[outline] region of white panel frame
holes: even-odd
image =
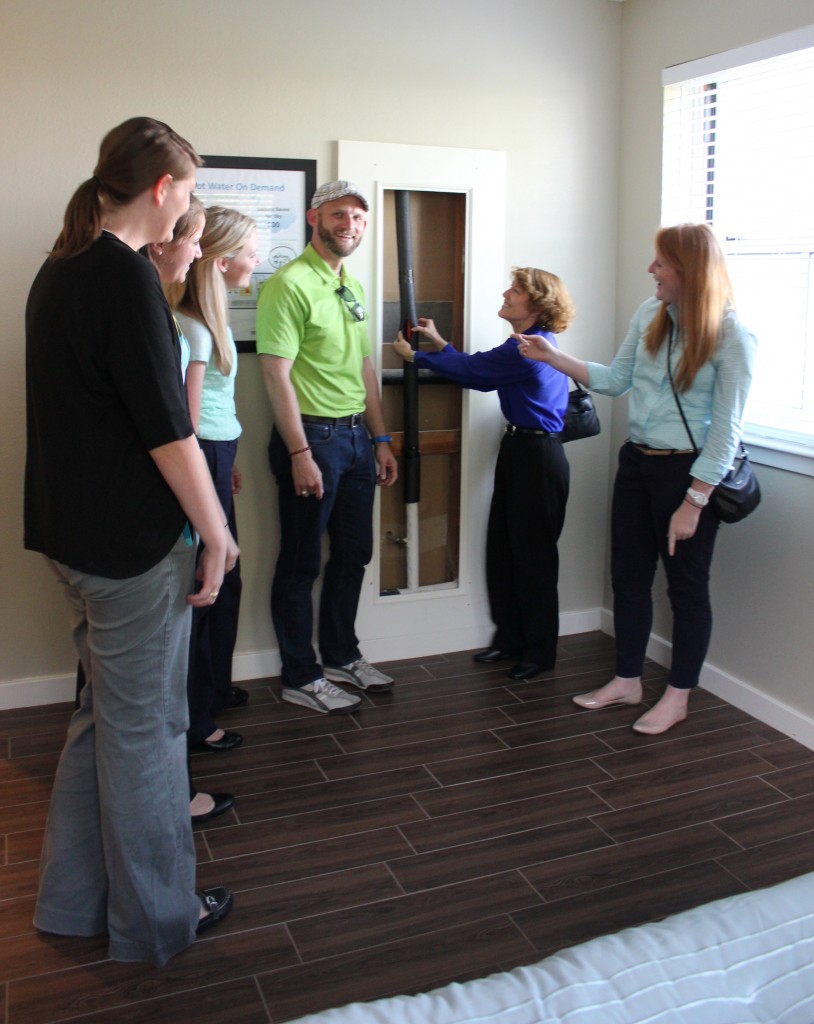
[[[505,156],[503,152],[361,142],[339,141],[336,176],[354,181],[371,203],[367,237],[348,264],[364,285],[371,318],[371,338],[377,350],[381,341],[383,290],[383,225],[381,215],[385,190],[433,191],[466,194],[466,238],[464,336],[467,350],[489,349],[506,336],[496,313],[510,272],[505,257]],[[492,629],[485,588],[485,534],[494,465],[503,420],[495,396],[465,391],[462,416],[461,531],[459,582],[455,588],[384,597],[378,594],[379,564],[379,518],[377,509],[375,555],[367,574],[356,629],[369,657],[392,658],[465,649],[489,641]]]

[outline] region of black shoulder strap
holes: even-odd
[[[667,360],[667,370],[672,392],[684,425],[690,440],[692,449],[698,454],[699,452],[681,405],[675,385],[673,380],[671,364],[671,353],[674,335],[674,330],[671,329],[668,345]]]

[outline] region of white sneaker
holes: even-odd
[[[320,678],[300,688],[282,687],[282,696],[283,700],[306,707],[321,713],[332,714],[354,713],[360,709],[361,697],[350,694],[329,682],[324,678]]]
[[[394,679],[385,674],[367,662],[364,658],[360,657],[358,660],[337,668],[324,666],[323,670],[326,678],[333,681],[348,683],[362,690],[370,692],[381,692],[392,689],[394,683]]]

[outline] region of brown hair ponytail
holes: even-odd
[[[136,117],[124,122],[106,134],[101,143],[99,157],[93,176],[80,185],[71,199],[66,210],[62,229],[50,254],[51,260],[68,259],[88,249],[100,233],[104,209],[126,206],[165,174],[181,177],[189,176],[202,162],[192,146],[164,123],[147,117]]]

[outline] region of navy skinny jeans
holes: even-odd
[[[242,587],[240,559],[225,575],[217,599],[212,606],[195,608],[193,612],[188,681],[188,695],[190,719],[189,739],[193,743],[201,742],[218,729],[213,716],[230,706],[231,697],[233,652],[236,644]],[[209,467],[212,479],[232,535],[237,540],[235,509],[232,492],[232,472],[238,445],[237,441],[213,441],[201,439],[200,445]]]
[[[709,592],[709,573],[719,522],[708,507],[702,510],[694,537],[677,542],[674,557],[667,552],[667,533],[671,516],[685,498],[695,454],[647,456],[628,441],[620,449],[618,470],[614,488],[612,510],[611,562],[616,638],[616,673],[627,678],[641,676],[652,625],[652,587],[659,556],[664,564],[673,619],[671,686],[684,689],[696,687],[709,644],[712,622]]]

